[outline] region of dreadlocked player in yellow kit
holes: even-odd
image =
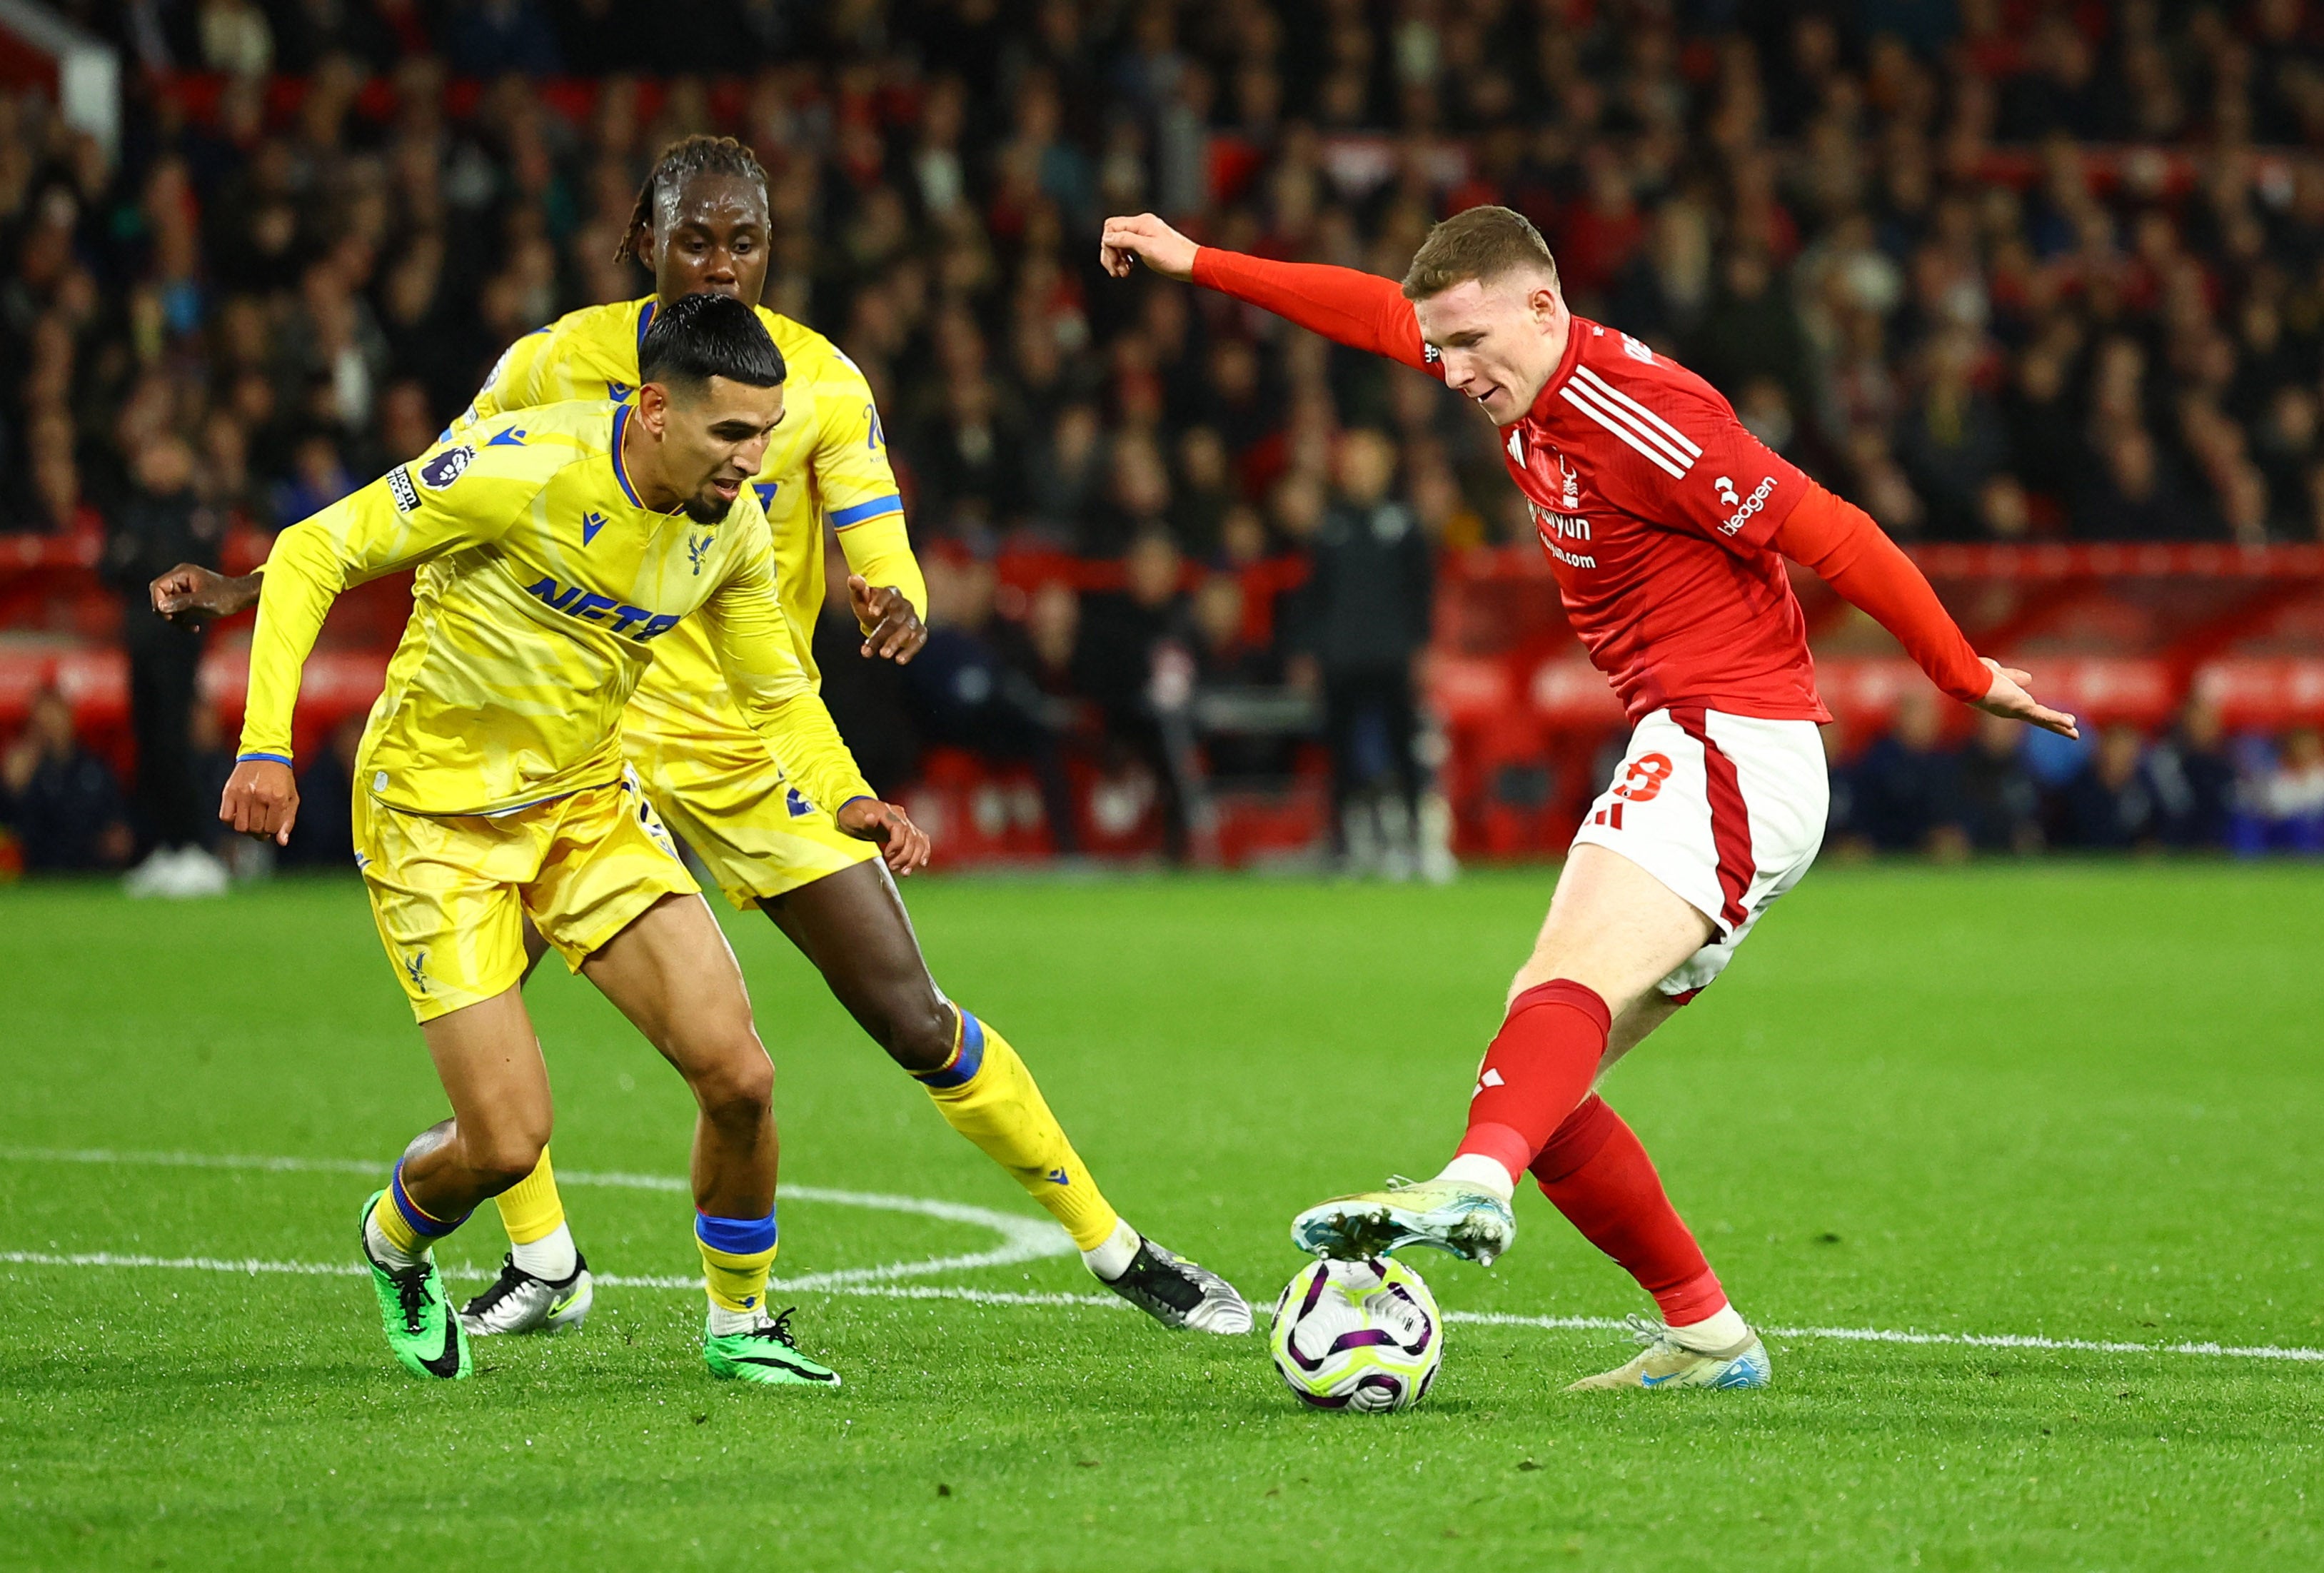
[[[624,751],[652,803],[709,866],[731,902],[763,911],[819,970],[848,1012],[927,1091],[945,1120],[1002,1167],[1066,1229],[1095,1277],[1164,1324],[1225,1334],[1250,1330],[1250,1308],[1226,1280],[1147,1239],[1117,1215],[1093,1181],[1017,1053],[991,1025],[948,1000],[930,975],[895,886],[870,846],[841,831],[812,791],[799,792],[738,711],[701,632],[684,623],[664,638],[622,720]],[[821,334],[761,307],[757,312],[788,364],[787,410],[752,486],[773,529],[780,599],[799,633],[799,657],[816,675],[807,641],[825,594],[823,524],[829,523],[845,551],[864,654],[907,661],[927,639],[917,611],[926,600],[872,394],[862,373]],[[655,296],[576,311],[512,345],[454,430],[560,399],[631,396],[639,379],[638,348],[658,315],[688,296],[709,292],[754,302],[762,295],[770,255],[766,175],[751,152],[731,138],[688,137],[668,148],[643,185],[622,249],[654,272]],[[590,1285],[544,1152],[537,1170],[499,1199],[512,1246],[499,1279],[462,1312],[471,1333],[556,1331],[577,1326],[590,1306]],[[155,606],[164,613],[237,611],[254,584],[182,568],[155,582]]]

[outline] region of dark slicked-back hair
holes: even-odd
[[[640,227],[652,228],[657,204],[673,199],[692,178],[705,174],[727,175],[754,182],[764,196],[768,188],[767,173],[751,149],[734,138],[696,134],[676,140],[666,147],[640,189],[634,208],[613,256],[616,263],[637,257],[636,238]]]
[[[639,355],[641,382],[682,384],[696,390],[715,376],[760,388],[777,386],[787,379],[787,364],[752,308],[732,297],[702,292],[659,308],[641,341]]]

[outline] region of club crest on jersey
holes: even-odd
[[[707,554],[715,543],[715,536],[709,533],[690,533],[687,541],[687,548],[692,565],[692,571],[696,577],[702,572]]]
[[[526,588],[526,592],[552,610],[580,620],[606,625],[612,633],[641,643],[651,640],[678,625],[681,617],[622,603],[616,598],[585,589],[581,585],[561,586],[552,578],[546,577]]]
[[[1580,504],[1580,492],[1578,477],[1561,452],[1556,457],[1562,477],[1563,491],[1562,506],[1569,512],[1578,511]]]
[[[437,454],[423,464],[417,472],[419,482],[431,489],[441,490],[447,488],[458,479],[475,457],[475,448],[464,443]]]

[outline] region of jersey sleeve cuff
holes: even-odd
[[[278,763],[288,767],[293,765],[294,762],[290,754],[263,751],[245,750],[236,754],[236,763],[263,762]]]

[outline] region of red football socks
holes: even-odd
[[[1587,1095],[1605,1050],[1611,1022],[1609,1009],[1597,992],[1570,979],[1555,979],[1518,995],[1486,1054],[1470,1109],[1469,1124],[1458,1152],[1490,1156],[1514,1177],[1521,1176]]]
[[[1626,1121],[1593,1095],[1564,1121],[1530,1164],[1543,1191],[1578,1231],[1627,1271],[1653,1296],[1666,1323],[1677,1328],[1705,1320],[1728,1304],[1727,1297],[1691,1232],[1671,1205],[1650,1159]]]

